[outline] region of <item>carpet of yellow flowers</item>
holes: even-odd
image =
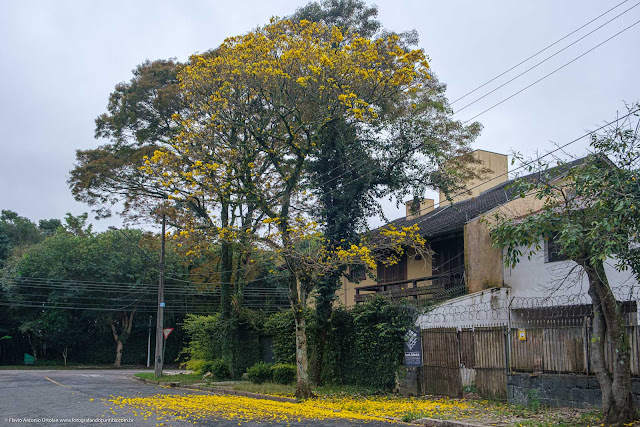
[[[473,421],[487,425],[530,425],[587,425],[584,413],[575,413],[581,420],[581,424],[575,424],[562,416],[562,420],[543,416],[536,424],[520,423],[533,414],[516,414],[507,404],[475,400],[436,398],[429,399],[390,397],[342,397],[338,396],[324,397],[297,403],[290,403],[228,395],[202,394],[159,394],[148,397],[115,397],[109,400],[110,403],[132,411],[134,415],[157,420],[159,425],[175,420],[189,421],[197,424],[200,421],[215,419],[235,420],[239,423],[254,421],[263,421],[281,423],[300,421],[307,419],[321,420],[332,419],[343,419],[365,421],[393,421],[393,419],[407,421],[418,418],[431,418],[465,420]]]

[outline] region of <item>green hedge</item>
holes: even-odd
[[[276,363],[281,364],[295,364],[295,323],[292,310],[287,310],[273,313],[267,320],[265,324],[265,333],[273,337],[273,345],[272,349]]]
[[[322,373],[322,380],[328,384],[349,385],[356,385],[374,389],[391,390],[395,385],[396,372],[402,366],[404,337],[414,320],[414,311],[408,305],[393,303],[381,296],[347,310],[343,308],[335,308],[329,322],[323,360]],[[295,328],[292,311],[283,311],[270,316],[265,325],[266,332],[273,336],[273,347],[276,363],[295,364]],[[312,316],[308,315],[307,337],[309,345],[310,366],[316,353],[314,339],[315,326],[311,320]]]
[[[183,328],[190,339],[184,350],[186,357],[191,360],[206,360],[211,361],[219,359],[227,363],[233,378],[239,378],[246,370],[260,359],[260,347],[259,338],[263,321],[258,314],[249,310],[244,310],[234,313],[229,319],[222,319],[219,314],[204,316],[188,315],[184,322]]]
[[[335,308],[329,321],[321,371],[322,381],[328,384],[352,385],[381,390],[391,390],[395,385],[396,372],[402,366],[404,335],[415,319],[411,307],[391,302],[384,298],[378,297],[349,309]],[[246,310],[227,320],[221,320],[219,315],[205,316],[190,316],[185,320],[184,329],[191,339],[185,350],[191,361],[220,359],[229,365],[232,377],[238,378],[246,371],[252,381],[274,381],[288,383],[295,380],[295,323],[291,310],[281,311],[271,315],[266,321],[259,314]],[[273,368],[267,364],[257,364],[260,359],[260,349],[259,338],[262,333],[273,337],[273,351],[276,364]],[[308,347],[311,367],[317,353],[315,341],[316,334],[313,313],[310,309],[306,314]]]
[[[272,379],[274,382],[282,384],[290,384],[296,380],[296,366],[292,364],[277,364],[271,367]]]
[[[272,365],[268,363],[263,362],[259,362],[250,367],[247,371],[247,376],[250,381],[254,383],[260,384],[266,382],[270,382],[273,378],[271,369]]]

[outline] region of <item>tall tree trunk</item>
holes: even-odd
[[[603,421],[608,425],[629,423],[634,421],[636,414],[631,391],[630,359],[629,346],[620,306],[611,291],[602,261],[598,260],[583,264],[589,280],[589,294],[592,300],[594,314],[593,327],[593,338],[591,342],[591,357],[592,367],[598,379],[602,393],[602,399]],[[614,348],[611,373],[605,361],[605,347],[608,338]]]
[[[122,324],[121,331],[122,332],[118,333],[114,320],[111,318],[109,319],[112,332],[114,339],[116,343],[116,356],[114,364],[115,368],[120,368],[122,364],[122,356],[124,344],[127,339],[130,335],[132,328],[133,320],[136,309],[134,308],[128,316],[126,312],[122,312],[122,318],[121,320]]]
[[[290,297],[291,306],[294,312],[296,347],[296,356],[297,382],[295,395],[299,399],[306,399],[313,396],[309,374],[309,365],[305,311],[306,301],[306,296],[305,287],[292,273],[289,279]]]
[[[117,368],[121,368],[122,362],[122,356],[124,343],[120,340],[117,340],[116,343],[117,343],[116,350],[116,356],[115,360],[114,365]]]
[[[296,348],[297,385],[295,394],[298,399],[306,399],[312,397],[312,393],[309,375],[307,343],[306,322],[304,310],[301,305],[297,305],[297,307],[294,311],[295,326]]]

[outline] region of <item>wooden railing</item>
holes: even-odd
[[[377,295],[383,295],[395,300],[404,298],[417,299],[429,299],[434,298],[440,295],[444,295],[451,290],[455,290],[456,294],[451,296],[459,296],[460,291],[466,289],[464,286],[464,269],[458,269],[458,270],[439,275],[428,276],[399,281],[379,283],[371,285],[356,287],[355,303],[365,302]]]

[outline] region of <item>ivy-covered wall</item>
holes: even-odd
[[[376,298],[349,309],[339,308],[334,310],[329,322],[321,372],[322,381],[327,384],[354,385],[375,389],[390,390],[395,386],[397,372],[403,362],[403,341],[405,333],[414,322],[413,311],[409,306],[393,303],[383,298]],[[255,313],[251,319],[243,319],[242,332],[237,334],[232,346],[237,349],[234,376],[239,377],[250,366],[260,360],[260,336],[272,336],[275,363],[295,364],[295,327],[292,311],[279,311],[260,321]],[[185,323],[185,329],[190,338],[186,350],[192,360],[213,360],[219,358],[231,360],[228,348],[221,335],[225,327],[218,315],[208,316],[190,316]],[[310,309],[307,313],[307,331],[309,350],[312,366],[317,355],[314,314]]]

